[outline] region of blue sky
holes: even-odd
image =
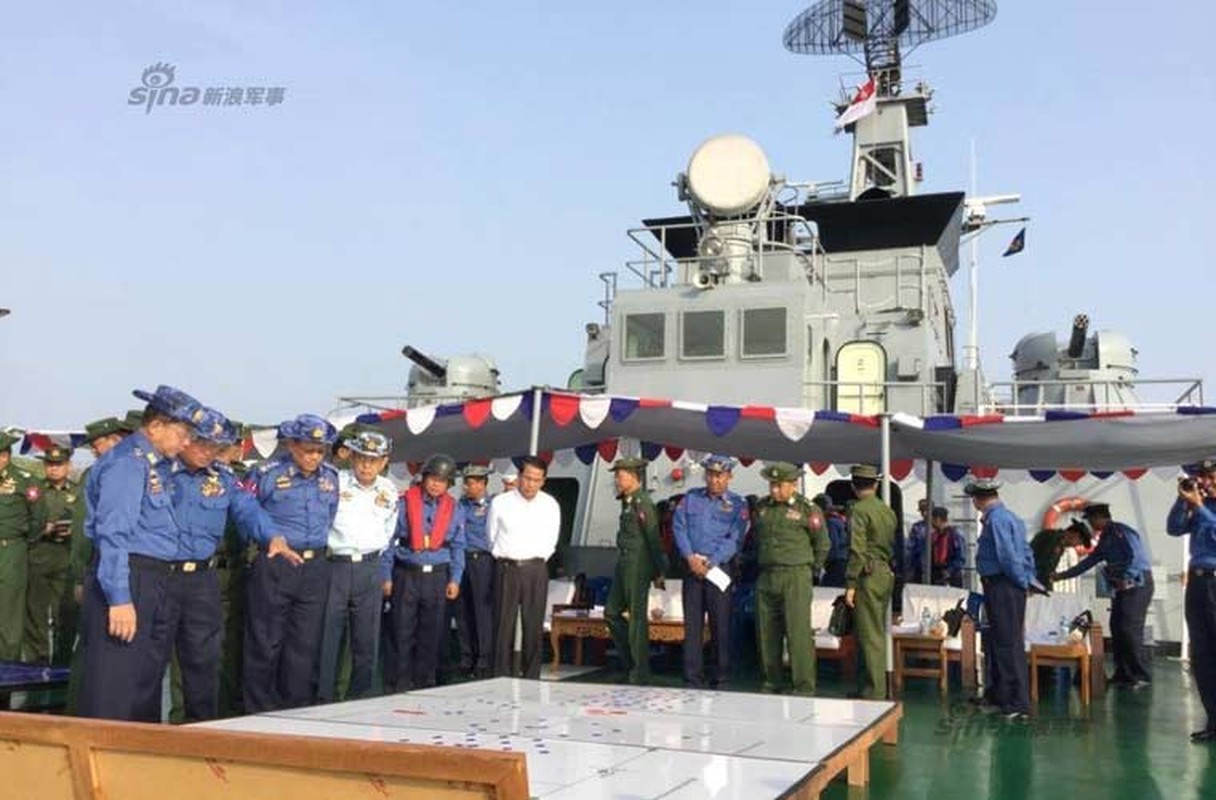
[[[634,255],[623,232],[644,216],[680,212],[670,182],[699,141],[720,131],[746,132],[765,146],[774,169],[798,180],[846,178],[849,141],[832,135],[828,101],[855,66],[848,59],[796,56],[781,49],[780,32],[804,6],[794,2],[437,3],[119,2],[102,4],[47,2],[12,6],[0,37],[0,271],[0,303],[14,312],[0,323],[0,423],[63,428],[131,406],[130,388],[171,382],[242,419],[273,421],[305,410],[330,411],[338,394],[397,392],[406,381],[405,342],[442,355],[481,351],[497,358],[507,386],[562,382],[581,359],[583,324],[598,318],[599,273]],[[1142,375],[1216,377],[1205,343],[1214,294],[1209,271],[1212,167],[1206,162],[1216,97],[1207,35],[1216,21],[1211,4],[1187,1],[1155,21],[1152,12],[1111,3],[1003,2],[992,26],[917,50],[908,60],[935,88],[937,113],[915,142],[929,192],[968,186],[968,140],[978,143],[980,194],[1020,192],[1031,223],[1024,255],[998,258],[1013,230],[989,234],[982,247],[982,354],[989,376],[1004,376],[1014,342],[1030,329],[1065,331],[1074,313],[1089,312],[1096,327],[1124,330],[1140,350]],[[178,86],[284,86],[287,101],[274,107],[140,109],[125,104],[143,69],[158,60],[175,64]],[[962,273],[953,286],[960,319],[967,319]]]

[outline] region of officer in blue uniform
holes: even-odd
[[[464,515],[465,551],[465,568],[459,597],[456,602],[457,628],[460,650],[459,672],[478,678],[488,677],[491,673],[493,654],[495,582],[495,568],[486,526],[490,504],[487,491],[490,469],[474,465],[463,470],[464,495],[459,503]]]
[[[1140,534],[1130,526],[1112,520],[1109,505],[1104,503],[1090,503],[1083,509],[1083,516],[1099,539],[1093,551],[1072,568],[1052,576],[1052,582],[1073,578],[1105,561],[1103,574],[1113,591],[1110,618],[1110,625],[1115,672],[1110,682],[1138,689],[1151,684],[1151,664],[1144,651],[1143,643],[1145,619],[1154,593],[1154,586],[1149,553]]]
[[[976,569],[981,578],[989,624],[985,640],[989,665],[988,702],[983,707],[984,712],[1001,714],[1013,721],[1024,721],[1030,711],[1024,638],[1024,624],[1027,589],[1037,584],[1033,556],[1028,544],[1024,523],[1001,502],[998,492],[1002,483],[992,479],[977,479],[963,489],[981,515],[982,529],[977,542]]]
[[[217,551],[230,518],[244,539],[260,540],[270,525],[269,518],[255,499],[240,487],[231,468],[216,461],[219,452],[237,441],[237,428],[217,411],[204,407],[201,414],[195,414],[193,438],[174,461],[168,486],[181,538],[175,559],[181,566],[170,575],[166,595],[168,636],[176,654],[180,672],[185,722],[213,719],[218,716],[219,681],[223,639],[224,615],[217,571]]]
[[[382,562],[381,577],[387,591],[391,591],[392,617],[396,634],[396,660],[384,677],[385,691],[398,692],[435,685],[441,650],[447,640],[445,626],[447,601],[458,598],[465,566],[464,511],[448,493],[456,474],[456,463],[447,455],[434,455],[423,465],[421,482],[405,492],[400,505],[394,546],[388,549]]]
[[[685,683],[692,687],[703,687],[703,628],[707,612],[716,664],[716,677],[710,680],[710,686],[724,687],[730,679],[730,633],[731,585],[723,590],[706,578],[711,569],[718,568],[734,581],[736,559],[748,527],[749,518],[746,500],[728,489],[736,462],[725,456],[713,455],[702,462],[707,486],[690,489],[679,502],[673,516],[673,536],[680,555],[685,561],[689,574],[683,579],[682,596],[685,631],[683,647],[683,669]]]
[[[170,497],[171,461],[188,443],[193,416],[201,411],[199,403],[187,394],[168,386],[159,386],[154,394],[137,390],[134,395],[147,403],[141,429],[114,446],[91,467],[84,495],[87,506],[85,531],[96,548],[84,582],[82,618],[83,672],[77,709],[80,716],[159,723],[161,716],[161,684],[171,649],[163,619],[169,582],[182,565],[178,559],[181,534]]]
[[[1216,742],[1216,460],[1206,460],[1195,467],[1195,478],[1180,480],[1177,499],[1170,511],[1167,520],[1167,532],[1173,536],[1191,535],[1190,558],[1186,579],[1185,610],[1191,645],[1191,672],[1207,716],[1206,726],[1191,735],[1191,740],[1198,743]]]
[[[259,537],[259,552],[252,565],[244,652],[245,656],[243,695],[248,714],[306,705],[314,699],[329,574],[325,549],[338,504],[338,470],[324,461],[338,432],[326,419],[310,414],[304,414],[279,424],[278,437],[288,452],[258,467],[247,481],[254,495],[268,515],[272,526]]]
[[[813,498],[813,503],[818,506],[824,514],[828,530],[830,548],[820,585],[841,588],[846,588],[846,571],[849,554],[850,541],[847,518],[835,505],[827,494],[819,494]]]

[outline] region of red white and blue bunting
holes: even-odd
[[[336,417],[330,421],[340,426],[354,420],[381,425],[394,440],[394,461],[416,463],[437,452],[449,453],[459,461],[503,464],[529,451],[535,413],[539,452],[567,463],[614,459],[622,454],[675,460],[715,452],[735,456],[743,463],[781,460],[804,464],[820,476],[836,465],[879,461],[882,448],[880,417],[832,411],[752,405],[713,404],[613,395],[587,395],[543,389],[457,403]],[[1135,480],[1152,467],[1175,467],[1216,455],[1216,408],[1192,407],[1170,412],[1049,412],[1042,417],[970,416],[939,415],[921,418],[901,413],[890,415],[891,475],[897,482],[922,478],[925,460],[937,462],[944,477],[953,481],[1017,470],[1040,482],[1057,477],[1074,482],[1087,475],[1100,479],[1118,475]],[[21,451],[79,442],[79,433],[27,433]],[[276,448],[273,427],[255,431],[251,444],[264,456]]]

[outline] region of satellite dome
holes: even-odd
[[[751,209],[761,202],[768,191],[771,177],[768,159],[759,145],[748,137],[736,134],[714,136],[701,144],[691,156],[686,172],[689,190],[700,205],[717,216],[737,216]]]

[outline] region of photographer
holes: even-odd
[[[1190,558],[1186,580],[1185,611],[1191,638],[1191,668],[1201,700],[1207,714],[1207,726],[1191,735],[1191,741],[1199,743],[1216,742],[1216,502],[1213,498],[1216,481],[1216,460],[1207,460],[1194,467],[1195,478],[1184,478],[1179,481],[1178,497],[1167,518],[1167,532],[1172,536],[1191,535]]]

